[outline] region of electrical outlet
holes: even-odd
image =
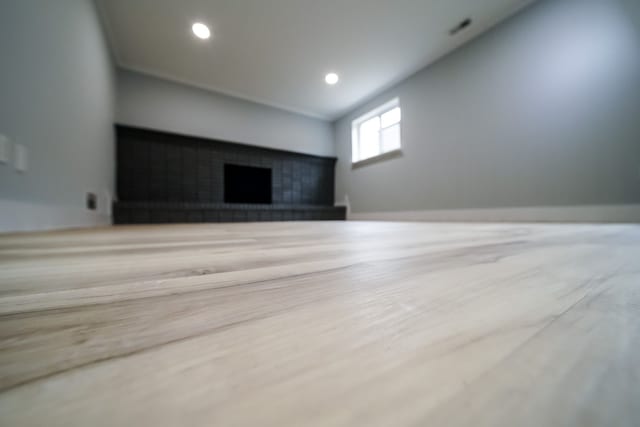
[[[28,151],[26,146],[22,144],[14,144],[14,164],[16,171],[22,173],[26,173],[28,169]]]
[[[4,135],[0,134],[0,163],[5,164],[9,163],[10,155],[10,141],[8,137]]]
[[[89,192],[86,196],[86,203],[87,209],[95,211],[96,209],[97,211],[97,199],[96,194]]]

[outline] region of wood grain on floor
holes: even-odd
[[[268,426],[639,426],[640,418],[640,225],[546,225],[317,222],[119,227],[104,229],[0,236],[0,426],[111,426],[115,425]]]

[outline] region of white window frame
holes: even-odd
[[[399,98],[395,98],[372,110],[352,121],[352,165],[368,162],[382,157],[386,157],[390,154],[400,152],[402,147],[402,111]],[[380,145],[379,150],[379,154],[369,157],[361,158],[360,153],[360,128],[362,124],[378,116],[382,122],[381,116],[398,107],[401,115],[398,123],[400,135],[399,147],[386,151],[383,150],[383,141],[380,136],[378,142]],[[382,135],[382,126],[379,131]]]

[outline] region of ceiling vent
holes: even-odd
[[[471,25],[472,21],[470,18],[467,18],[451,29],[449,33],[452,36],[456,35]]]

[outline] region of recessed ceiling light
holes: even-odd
[[[335,85],[339,80],[339,76],[335,73],[330,73],[325,76],[325,82],[329,85]]]
[[[197,22],[192,25],[192,30],[195,36],[199,38],[204,40],[209,39],[211,35],[210,30],[208,26],[202,23]]]

